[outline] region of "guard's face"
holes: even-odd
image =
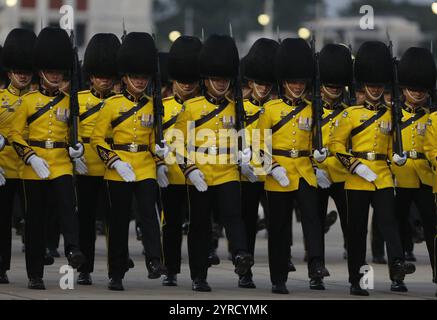
[[[334,86],[322,86],[322,95],[329,97],[327,98],[335,99],[340,97],[342,93],[343,88],[342,87]]]
[[[360,105],[364,103],[366,96],[364,91],[362,90],[357,90],[355,96],[356,94],[356,100],[357,105]]]
[[[44,80],[45,84],[51,87],[60,87],[64,79],[64,75],[62,71],[56,70],[44,70],[40,73],[40,77]]]
[[[186,83],[184,82],[175,81],[174,84],[173,89],[176,94],[180,97],[185,100],[190,98],[194,96],[198,92],[199,88],[199,83],[197,82]]]
[[[206,85],[208,92],[215,96],[222,96],[226,94],[229,89],[231,81],[229,79],[219,78],[210,78],[206,81]]]
[[[384,92],[384,86],[380,85],[366,85],[365,87],[366,99],[367,99],[371,102],[376,102],[380,99]]]
[[[32,74],[31,72],[21,71],[13,71],[8,73],[8,76],[11,81],[11,84],[16,88],[20,90],[25,89],[31,82],[32,78]]]
[[[392,103],[392,94],[389,92],[384,92],[384,101],[387,106],[390,106]]]
[[[145,91],[148,85],[149,81],[149,77],[145,75],[131,75],[123,77],[123,80],[126,84],[129,91],[133,93],[141,93]]]
[[[284,88],[287,95],[288,96],[295,98],[300,98],[303,94],[305,92],[306,86],[306,82],[304,81],[285,81],[284,84]]]
[[[114,82],[112,78],[106,77],[92,76],[90,79],[92,84],[97,90],[102,91],[107,91],[111,90],[114,84]]]
[[[411,104],[423,104],[428,98],[428,93],[425,91],[417,90],[409,88],[409,89],[406,88],[402,90],[407,103],[408,102]]]
[[[272,85],[270,84],[260,84],[253,81],[249,81],[249,85],[252,90],[252,93],[254,97],[258,100],[264,100],[270,93],[272,89]]]

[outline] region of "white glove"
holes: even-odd
[[[5,173],[4,169],[0,167],[0,187],[5,185],[6,183]]]
[[[323,189],[328,189],[331,185],[332,183],[327,172],[324,170],[316,168],[315,171],[318,185]]]
[[[313,154],[314,159],[319,163],[321,163],[327,158],[328,150],[326,148],[322,148],[319,152],[319,150],[315,150]]]
[[[49,166],[46,160],[35,155],[33,155],[29,158],[28,162],[32,167],[32,168],[39,178],[43,179],[47,179],[50,175]]]
[[[1,152],[4,148],[6,143],[5,137],[4,139],[3,135],[0,134],[0,150]]]
[[[204,174],[198,169],[196,169],[188,175],[188,178],[193,184],[199,192],[203,192],[207,191],[208,187],[207,183],[206,185]]]
[[[252,153],[250,149],[251,148],[245,148],[244,150],[240,151],[238,157],[239,163],[243,164],[247,164],[249,163],[251,159]]]
[[[125,182],[134,182],[136,181],[136,177],[134,171],[132,167],[129,163],[121,161],[122,160],[117,160],[112,166],[112,168],[116,170],[118,174],[122,177]]]
[[[80,174],[80,175],[84,175],[88,174],[88,169],[87,167],[85,158],[81,157],[82,158],[75,159],[73,160],[75,164],[75,168],[76,172]]]
[[[241,167],[241,173],[252,183],[259,181],[257,176],[254,172],[254,168],[249,164],[242,164]]]
[[[157,170],[157,181],[160,188],[164,188],[168,187],[169,183],[168,176],[167,178],[168,167],[164,165],[160,165]]]
[[[69,154],[72,159],[76,159],[82,157],[84,153],[84,148],[82,144],[81,143],[77,143],[75,147],[76,148],[70,147],[68,148]]]
[[[166,158],[168,156],[169,152],[170,151],[168,146],[165,140],[160,141],[163,143],[163,147],[160,147],[157,143],[155,146],[155,152],[158,157],[162,159]]]
[[[287,173],[284,167],[279,166],[272,170],[272,173],[271,173],[273,177],[282,187],[286,187],[289,186],[290,182],[287,176]]]
[[[396,153],[393,154],[393,161],[396,165],[401,166],[405,164],[407,160],[407,155],[405,151],[403,152],[403,156],[401,156]]]
[[[355,170],[355,173],[361,177],[369,182],[373,182],[377,179],[377,175],[367,166],[363,164],[359,164]]]

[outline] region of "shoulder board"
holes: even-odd
[[[174,96],[170,96],[168,97],[167,97],[161,100],[164,102],[167,101],[170,101],[174,99]]]
[[[271,100],[264,104],[265,109],[266,108],[274,105],[280,104],[284,101],[281,99],[273,99],[275,100]]]
[[[28,97],[29,96],[34,95],[40,92],[38,91],[40,90],[33,90],[35,91],[30,91],[23,95],[22,98]]]
[[[190,99],[186,101],[185,101],[184,105],[198,102],[203,101],[205,98],[202,96],[198,96],[200,97],[197,97]]]
[[[90,93],[92,91],[90,90],[86,90],[78,92],[78,95],[85,95]]]
[[[117,94],[119,95],[115,95],[110,97],[105,100],[105,102],[111,102],[113,100],[119,99],[124,97],[124,95],[122,94]]]
[[[5,91],[5,89],[0,89],[0,94],[4,93]]]

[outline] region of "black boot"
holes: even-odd
[[[239,278],[238,287],[243,288],[252,289],[256,288],[256,285],[254,284],[252,276],[248,274],[247,274],[245,275],[244,275]]]
[[[113,278],[109,280],[108,289],[112,291],[124,291],[124,288],[122,283],[122,279]]]
[[[6,273],[6,271],[0,271],[0,284],[8,284],[10,283],[8,277]]]
[[[42,278],[31,278],[30,280],[29,278],[28,288],[34,290],[44,290],[46,289],[43,281]]]
[[[214,249],[209,253],[208,260],[210,266],[215,265],[219,265],[220,263],[220,259],[217,254],[215,249]]]
[[[291,261],[291,257],[288,263],[288,271],[291,272],[296,272],[296,268],[292,260]]]
[[[405,261],[412,262],[416,262],[417,260],[413,252],[406,252],[405,255]]]
[[[202,292],[211,292],[211,288],[205,279],[201,279],[199,278],[192,281],[192,289],[193,291]]]
[[[392,283],[390,289],[391,291],[396,292],[408,292],[408,289],[405,284],[402,280],[395,280],[397,281],[392,281]]]
[[[90,273],[86,272],[81,272],[78,277],[77,284],[80,285],[92,285],[92,279]]]
[[[311,279],[310,280],[310,289],[313,290],[325,290],[325,286],[322,278],[313,278]]]
[[[169,274],[165,276],[162,283],[163,286],[177,286],[177,275],[175,274]]]
[[[147,263],[147,268],[149,273],[148,276],[149,279],[157,279],[161,277],[161,275],[165,275],[167,272],[166,267],[157,259],[153,259]]]
[[[254,264],[254,260],[251,254],[245,252],[241,252],[235,256],[235,264],[234,262],[235,268],[235,273],[241,276],[245,275],[250,269]]]
[[[272,293],[279,294],[289,294],[289,290],[287,288],[285,283],[279,283],[277,284],[273,284],[272,287]]]
[[[44,256],[44,257],[43,261],[45,266],[53,265],[54,263],[54,259],[50,254],[46,253]]]
[[[86,262],[86,259],[82,252],[78,249],[72,249],[67,255],[67,257],[69,264],[73,269],[77,269],[78,268]]]
[[[360,296],[369,296],[369,292],[366,290],[361,288],[359,284],[352,284],[350,288],[350,293],[351,295]]]

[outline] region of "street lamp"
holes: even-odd
[[[299,28],[298,32],[298,36],[303,39],[307,40],[311,35],[311,31],[308,28],[302,27],[300,28]]]
[[[180,32],[175,30],[176,31],[171,31],[169,34],[169,40],[172,42],[176,41],[181,35],[181,33]]]
[[[260,14],[258,17],[258,23],[263,26],[265,26],[269,25],[270,21],[270,16],[267,14]]]
[[[432,3],[431,8],[434,14],[437,14],[437,2],[433,2],[435,3]]]

